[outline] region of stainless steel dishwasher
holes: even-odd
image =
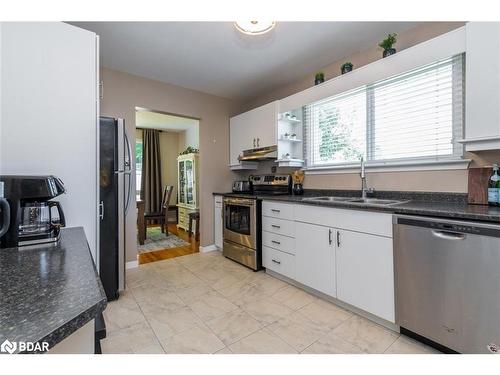
[[[462,353],[483,353],[498,352],[500,345],[500,225],[423,217],[395,215],[393,219],[396,313],[396,323],[401,327],[446,347]]]

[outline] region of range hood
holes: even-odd
[[[240,155],[239,158],[240,161],[256,161],[273,160],[277,159],[277,145],[265,147],[251,149],[243,151],[243,155]]]

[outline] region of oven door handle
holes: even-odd
[[[224,203],[225,206],[229,205],[236,206],[252,207],[254,206],[254,202],[253,201],[235,200],[225,200]]]

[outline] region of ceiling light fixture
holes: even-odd
[[[268,32],[272,30],[275,26],[277,22],[271,21],[238,21],[234,23],[234,24],[237,29],[241,32],[250,35],[260,35]]]

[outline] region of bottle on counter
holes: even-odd
[[[500,206],[500,177],[498,173],[499,169],[499,165],[497,164],[493,164],[493,173],[491,177],[490,178],[488,186],[488,204],[494,206]]]

